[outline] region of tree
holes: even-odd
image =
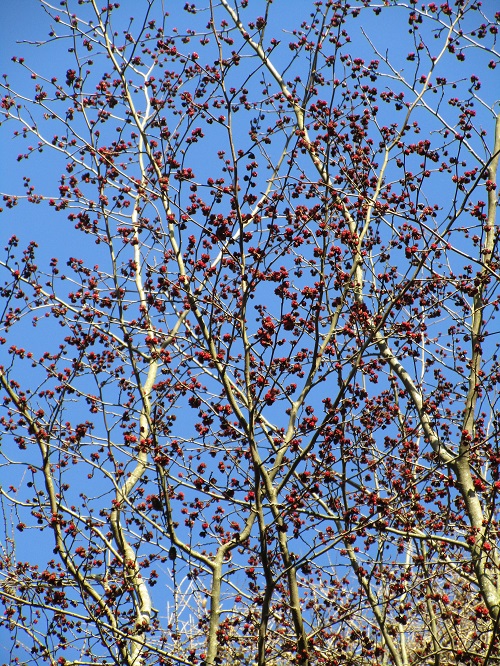
[[[498,504],[500,488],[499,363],[496,321],[500,302],[496,181],[500,148],[500,119],[495,106],[500,14],[491,2],[419,3],[328,0],[314,3],[242,0],[164,5],[154,0],[100,6],[93,0],[64,0],[58,7],[37,1],[45,26],[34,62],[26,45],[14,60],[18,70],[2,82],[2,132],[22,148],[8,169],[23,174],[24,190],[4,192],[1,333],[3,551],[1,565],[2,630],[11,663],[34,664],[321,664],[406,666],[499,663],[500,606]],[[27,225],[33,240],[22,241],[21,217],[41,216],[42,226]]]

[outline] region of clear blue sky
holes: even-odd
[[[0,73],[7,73],[14,84],[25,85],[18,75],[19,69],[10,60],[12,56],[26,55],[26,59],[48,75],[53,71],[64,72],[73,64],[66,61],[66,45],[55,44],[45,49],[15,43],[19,40],[33,41],[45,37],[49,29],[46,16],[36,0],[3,0],[0,9]],[[41,243],[40,258],[46,262],[53,256],[59,256],[63,259],[75,251],[75,247],[70,245],[63,231],[66,218],[64,213],[56,214],[47,205],[29,206],[21,203],[14,211],[6,211],[0,219],[0,249],[13,232],[25,243],[33,238]],[[10,138],[8,124],[1,132],[3,157],[1,162],[0,191],[22,192],[22,176],[26,171],[35,172],[40,189],[57,190],[57,179],[61,168],[50,159],[50,152],[30,159],[26,164],[16,162],[19,142]],[[381,49],[390,48],[402,63],[406,62],[403,44],[407,37],[406,26],[402,29],[395,13],[387,15],[394,18],[384,19],[382,31],[379,24],[370,19],[362,25],[369,31],[373,29],[375,42]],[[306,3],[302,0],[275,0],[271,10],[275,27],[284,27],[284,23],[292,23],[300,13],[307,19],[307,13],[302,11]],[[493,86],[491,81],[498,81],[498,75],[484,68],[484,61],[478,61],[478,67],[486,89],[490,86],[490,96],[498,95],[499,85]],[[29,339],[31,349],[44,348],[47,341],[35,329],[18,327]],[[165,4],[172,15],[172,24],[176,24],[177,14],[185,23],[186,17],[182,10],[186,0],[173,0]],[[352,47],[352,54],[366,57],[366,44],[360,34],[361,25],[355,25],[355,37]],[[25,535],[19,537],[21,557],[27,557],[33,545]],[[130,13],[138,12],[137,8],[143,4],[142,0],[127,0],[121,3]],[[451,78],[459,71],[456,61],[451,56],[448,60],[449,71],[444,73]],[[4,483],[11,482],[12,470],[0,470],[0,480]],[[496,0],[488,0],[483,4],[486,9],[497,6]],[[48,557],[52,546],[42,542],[36,545],[41,552],[46,544]],[[213,142],[205,145],[208,153],[217,149]],[[262,1],[249,1],[252,6],[262,7]],[[78,245],[78,253],[89,249]],[[485,123],[490,120],[489,114],[484,112]],[[486,124],[490,134],[492,129]]]

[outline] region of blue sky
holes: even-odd
[[[19,76],[19,68],[10,61],[12,55],[26,55],[27,62],[33,61],[38,69],[50,76],[55,70],[60,77],[72,63],[67,61],[66,44],[55,43],[43,49],[15,43],[18,39],[32,41],[44,37],[48,30],[46,16],[35,0],[4,0],[0,10],[1,52],[1,71],[7,73],[14,84],[31,86],[32,82]],[[102,249],[69,233],[65,213],[56,214],[47,205],[31,206],[21,203],[15,210],[4,212],[0,220],[0,248],[13,232],[22,238],[21,246],[33,238],[40,243],[40,261],[48,262],[52,256],[60,256],[62,260],[74,253],[98,256]],[[27,171],[36,175],[38,190],[57,191],[58,179],[62,166],[47,153],[33,156],[28,162],[15,162],[21,142],[10,138],[8,124],[2,129],[3,155],[0,179],[0,191],[22,191],[22,175]],[[388,14],[382,25],[369,14],[364,24],[354,24],[353,33],[352,54],[366,56],[367,50],[366,43],[360,32],[361,27],[372,33],[377,46],[381,49],[389,48],[400,65],[411,68],[405,61],[406,51],[411,49],[411,40],[401,26],[396,12]],[[305,4],[300,0],[275,0],[272,10],[274,29],[283,28],[285,23],[293,23]],[[54,330],[50,321],[45,327],[34,328],[19,326],[19,336],[24,336],[35,352],[44,349]],[[491,97],[498,94],[498,86],[493,85],[499,77],[484,67],[484,57],[477,58],[477,66],[485,83],[486,94]],[[185,0],[173,0],[168,7],[172,15],[172,26],[179,19],[186,23],[187,19],[182,10]],[[25,533],[19,540],[21,557],[27,557],[34,545]],[[449,56],[442,72],[451,78],[459,71],[456,60]],[[211,165],[201,152],[199,168],[203,176],[208,174]],[[121,5],[132,14],[142,2],[129,0]],[[491,114],[485,111],[480,116],[491,135]],[[37,543],[37,549],[50,556],[51,545],[43,541]],[[209,154],[217,150],[216,139],[212,138],[203,148]],[[447,191],[437,192],[435,187],[429,193],[437,199],[446,199]],[[8,481],[18,470],[4,469],[0,473]],[[247,126],[240,128],[242,145],[247,141]],[[285,45],[290,37],[283,35],[283,59],[289,55]],[[496,7],[496,2],[489,0],[484,6]],[[422,139],[428,129],[424,123]],[[262,7],[262,2],[255,2],[253,6]],[[24,341],[17,339],[19,345]],[[279,64],[281,56],[277,56]]]

